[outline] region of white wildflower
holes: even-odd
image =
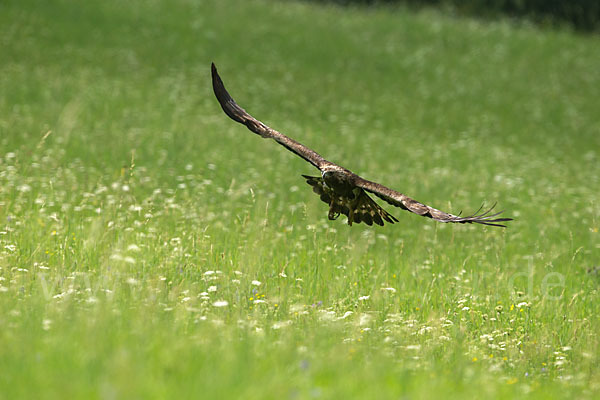
[[[352,311],[349,311],[345,312],[343,316],[339,317],[338,320],[340,320],[345,319],[353,314],[353,312]]]
[[[331,321],[335,319],[335,313],[334,311],[320,310],[319,311],[320,314],[319,317],[322,321]]]
[[[272,325],[272,329],[277,330],[288,326],[292,324],[292,322],[291,320],[288,320],[284,321],[280,321],[276,322]]]
[[[141,250],[140,247],[135,244],[130,244],[127,248],[128,251],[139,252]]]
[[[126,283],[132,286],[134,286],[138,284],[138,281],[135,279],[131,277],[126,280]]]
[[[215,301],[213,304],[214,307],[225,307],[229,305],[228,301],[224,300],[218,300],[220,301]]]
[[[429,332],[433,330],[433,327],[427,326],[425,326],[419,329],[418,334],[422,335]]]
[[[298,353],[306,353],[308,350],[307,346],[299,346],[297,349]]]
[[[52,320],[48,319],[44,319],[42,322],[42,328],[47,331],[51,328]]]

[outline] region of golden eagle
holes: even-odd
[[[234,101],[227,91],[213,62],[211,66],[213,90],[224,112],[233,120],[245,125],[248,129],[264,138],[271,138],[319,169],[321,173],[320,177],[302,175],[313,188],[313,191],[319,195],[321,200],[329,205],[328,219],[334,220],[341,214],[346,215],[348,224],[365,222],[368,226],[374,224],[383,225],[385,220],[390,223],[399,222],[396,218],[381,208],[366,192],[372,193],[390,204],[424,217],[428,217],[440,222],[463,223],[476,223],[485,225],[506,227],[498,222],[509,221],[513,218],[496,218],[502,211],[491,214],[495,205],[486,211],[479,213],[483,207],[472,215],[464,217],[447,213],[421,203],[401,193],[388,188],[378,183],[369,181],[340,166],[326,160],[314,151],[283,134],[267,126],[250,115]]]

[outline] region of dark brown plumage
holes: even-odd
[[[273,139],[317,168],[321,171],[321,177],[303,176],[322,200],[329,205],[328,217],[332,220],[343,214],[348,217],[348,224],[365,222],[367,225],[399,222],[396,218],[384,210],[370,198],[366,192],[372,193],[390,204],[424,217],[428,217],[441,222],[464,223],[476,223],[485,225],[506,227],[498,222],[509,222],[513,218],[496,218],[502,211],[491,214],[495,205],[486,211],[479,213],[482,208],[470,216],[462,217],[444,212],[421,203],[401,193],[388,188],[378,183],[369,181],[340,166],[328,161],[312,150],[281,133],[267,126],[250,115],[233,100],[227,92],[214,64],[211,65],[213,90],[224,112],[233,120],[245,125],[248,129],[264,138],[269,138]]]

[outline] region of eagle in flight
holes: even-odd
[[[211,64],[213,90],[223,110],[231,119],[244,125],[251,131],[265,138],[271,138],[320,170],[321,176],[316,177],[306,175],[302,175],[322,201],[328,204],[329,208],[328,218],[333,221],[341,214],[347,216],[348,225],[364,222],[368,225],[377,224],[383,226],[385,221],[392,224],[399,221],[379,206],[366,192],[372,193],[392,205],[424,217],[428,217],[440,222],[463,223],[474,223],[493,226],[506,227],[499,222],[509,221],[513,218],[497,218],[502,212],[491,213],[495,205],[486,211],[480,213],[482,207],[475,213],[469,216],[462,217],[444,212],[419,202],[401,193],[374,182],[369,181],[342,167],[326,160],[314,151],[283,134],[269,127],[253,117],[237,104],[227,92],[214,64]]]

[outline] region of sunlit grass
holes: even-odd
[[[592,398],[598,395],[599,263],[600,123],[597,116],[600,55],[599,38],[493,23],[459,20],[431,12],[412,13],[399,9],[347,9],[287,2],[232,1],[116,3],[26,2],[5,3],[0,14],[0,302],[0,381],[5,398],[174,398],[180,396],[214,398],[314,398],[483,397]],[[344,220],[328,221],[326,207],[299,175],[317,171],[275,143],[262,140],[223,115],[211,93],[209,67],[214,60],[234,97],[257,117],[354,171],[444,210],[469,212],[495,201],[514,220],[507,229],[439,224],[385,205],[401,222],[383,227],[347,226]]]

